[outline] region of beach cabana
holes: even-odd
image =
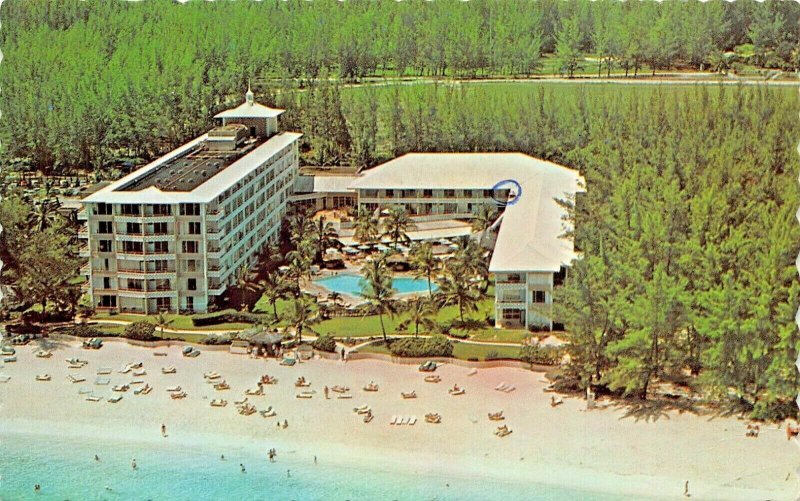
[[[268,356],[272,356],[276,355],[283,339],[283,335],[277,333],[264,332],[253,336],[249,340],[251,347],[252,345],[255,355],[259,356],[263,353]]]

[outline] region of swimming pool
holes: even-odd
[[[343,274],[322,278],[314,281],[314,283],[327,289],[342,294],[359,297],[362,292],[362,277],[357,275]],[[392,279],[392,287],[400,294],[426,292],[428,291],[428,285],[427,280],[407,277],[398,277]],[[434,291],[438,289],[437,285],[432,283],[431,287]]]

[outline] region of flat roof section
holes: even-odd
[[[218,150],[209,148],[207,141],[202,141],[182,155],[173,158],[153,169],[144,176],[126,185],[121,186],[114,191],[140,191],[150,187],[155,187],[162,191],[190,192],[211,178],[231,165],[240,158],[254,150],[264,140],[252,139],[234,150]]]

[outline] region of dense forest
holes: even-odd
[[[753,43],[756,64],[791,60],[798,44],[798,5],[793,2],[429,2],[237,2],[233,4],[194,2],[180,7],[153,1],[140,3],[18,2],[4,2],[2,92],[4,159],[22,167],[69,172],[76,167],[105,171],[122,157],[144,160],[206,129],[213,112],[239,101],[249,77],[258,78],[257,100],[287,109],[283,127],[304,132],[304,162],[317,165],[353,164],[366,167],[408,151],[520,151],[581,170],[588,190],[573,210],[577,244],[583,252],[554,301],[571,340],[569,373],[578,383],[643,397],[651,386],[665,381],[687,382],[716,402],[727,402],[759,419],[797,415],[798,373],[794,366],[800,339],[794,318],[800,292],[795,265],[800,229],[794,216],[798,206],[797,89],[757,86],[567,84],[540,82],[445,83],[348,88],[332,77],[359,77],[387,70],[414,75],[516,74],[538,54],[565,51],[566,32],[576,39],[574,51],[606,55],[612,65],[647,64],[654,46],[673,51],[659,65],[701,67],[713,53]],[[25,207],[0,206],[0,216],[39,233],[46,219],[25,221]],[[655,32],[671,38],[671,43],[652,42]],[[282,74],[305,79],[303,84],[279,78]],[[39,250],[19,254],[34,262]]]
[[[4,58],[0,71],[3,153],[5,160],[23,168],[64,171],[75,168],[100,169],[114,164],[144,161],[207,128],[210,116],[240,97],[250,78],[263,98],[322,77],[351,79],[399,75],[453,77],[519,76],[556,73],[572,75],[579,71],[634,76],[647,69],[721,69],[738,65],[795,70],[800,60],[800,4],[790,1],[682,1],[646,2],[530,0],[450,2],[348,0],[336,1],[191,2],[181,5],[163,0],[140,2],[85,2],[77,0],[12,0],[2,3],[3,28],[0,37]]]

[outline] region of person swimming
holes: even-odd
[[[40,484],[35,484],[34,487],[34,491],[38,492],[39,490],[40,492],[41,488]]]
[[[245,467],[244,465],[240,463],[241,472],[244,473],[246,472]]]
[[[220,457],[221,458],[219,459],[224,461],[225,459],[225,457],[223,453]]]
[[[99,456],[96,453],[94,456],[95,461],[99,462],[100,460]]]
[[[137,464],[135,459],[136,458],[132,459],[131,465],[132,469],[136,470],[137,468]]]

